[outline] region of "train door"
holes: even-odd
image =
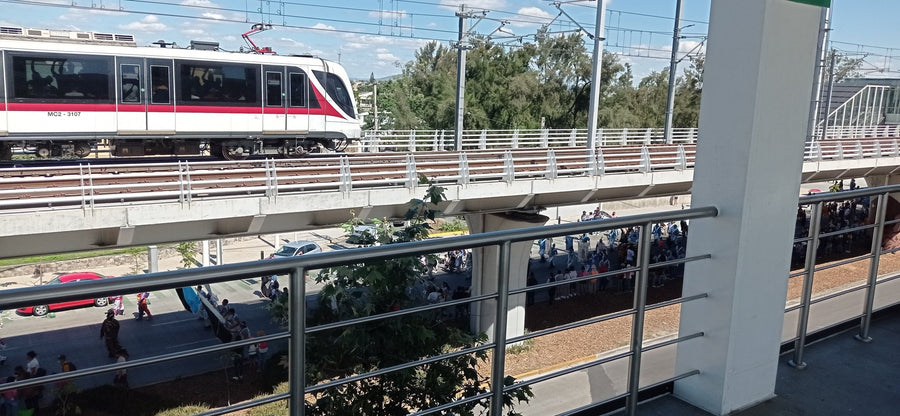
[[[8,135],[7,106],[7,91],[4,89],[6,84],[5,79],[6,81],[6,55],[4,51],[0,51],[0,138]],[[0,156],[7,154],[7,147],[0,143]]]
[[[174,134],[176,127],[174,92],[175,91],[173,65],[172,60],[148,59],[146,63],[146,76],[148,80],[149,91],[147,101],[148,101],[146,117],[147,129],[150,134]]]
[[[144,63],[142,58],[123,57],[117,59],[117,77],[116,84],[118,93],[117,108],[117,131],[122,135],[141,133],[147,133],[147,114],[144,75]]]
[[[287,130],[292,133],[305,135],[309,133],[309,83],[306,73],[298,68],[288,68],[288,85]]]
[[[287,106],[286,100],[284,76],[284,67],[264,66],[263,74],[264,80],[263,124],[262,129],[264,133],[282,133],[286,130],[287,124],[286,110]]]

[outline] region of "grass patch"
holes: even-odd
[[[533,349],[535,344],[535,338],[531,338],[518,343],[518,344],[507,347],[506,352],[511,355],[515,355],[527,352]]]

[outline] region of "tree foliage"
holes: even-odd
[[[450,311],[438,310],[402,316],[312,333],[307,338],[307,383],[315,384],[341,377],[348,377],[472,347],[485,343],[486,336],[472,334],[454,325],[447,317],[455,307],[449,307]],[[477,366],[487,358],[487,352],[481,351],[432,362],[410,369],[397,371],[341,385],[309,395],[306,405],[308,414],[349,415],[399,415],[437,406],[484,392],[490,380],[478,373]],[[324,285],[319,294],[319,307],[309,310],[308,325],[313,326],[369,316],[427,304],[423,290],[428,280],[427,265],[430,259],[416,256],[377,261],[369,261],[323,269],[316,277],[317,282]],[[390,222],[375,221],[377,232],[367,243],[391,244],[418,241],[427,238],[438,213],[434,208],[445,199],[443,187],[431,185],[422,199],[410,200],[405,218],[409,224],[401,230],[390,230]],[[512,404],[528,400],[531,396],[531,389],[525,388],[507,394],[504,398],[509,415],[515,415]],[[489,407],[485,400],[452,407],[449,414],[460,415],[474,415],[477,409]],[[288,313],[287,308],[282,304],[272,310],[284,314]],[[352,221],[346,226],[348,230],[360,221]],[[511,384],[514,380],[509,376],[504,383]],[[420,181],[427,184],[427,179],[421,176]]]
[[[586,128],[590,100],[592,61],[579,34],[559,35],[538,33],[535,41],[518,48],[506,48],[483,39],[476,40],[476,47],[467,53],[464,128],[471,129]],[[432,41],[417,51],[414,59],[405,65],[402,75],[379,85],[379,104],[391,117],[381,125],[387,129],[453,129],[455,124],[457,51]],[[664,123],[668,77],[668,68],[653,72],[635,84],[630,64],[621,60],[618,55],[603,52],[599,93],[599,126],[615,128],[630,127],[662,127]],[[677,79],[675,108],[673,118],[675,127],[696,127],[702,83],[702,60],[694,60]]]

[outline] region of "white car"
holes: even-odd
[[[322,249],[316,242],[304,240],[302,241],[296,241],[285,244],[270,256],[269,258],[289,257],[322,252]]]

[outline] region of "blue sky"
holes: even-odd
[[[255,22],[271,23],[274,29],[254,35],[252,40],[261,46],[269,46],[282,54],[310,53],[343,63],[352,78],[367,78],[372,72],[378,78],[399,73],[406,62],[413,59],[415,51],[432,39],[447,45],[456,38],[458,19],[455,15],[461,2],[484,18],[474,26],[474,32],[515,47],[520,40],[528,42],[541,26],[552,21],[548,27],[551,32],[567,32],[582,27],[594,31],[596,1],[561,2],[562,13],[548,0],[295,0],[274,1],[239,0],[0,0],[4,10],[0,24],[26,27],[124,33],[135,34],[139,44],[146,45],[161,39],[185,46],[192,40],[218,41],[224,49],[235,50],[246,45],[240,37]],[[631,63],[636,79],[667,66],[676,0],[608,0],[606,50],[622,54],[622,60]],[[880,0],[833,0],[833,38],[836,47],[849,53],[866,52],[867,69],[891,76],[900,64],[885,56],[900,55],[900,50],[861,48],[855,44],[900,48],[900,26],[891,21],[900,14],[900,2]],[[685,38],[680,49],[684,53],[703,50],[702,40],[707,30],[709,0],[684,0],[683,22]]]

